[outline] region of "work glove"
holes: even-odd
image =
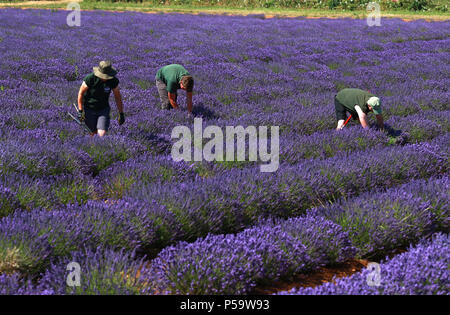
[[[85,118],[84,111],[82,110],[78,110],[78,118],[80,122],[84,122]]]
[[[119,113],[118,124],[121,125],[125,122],[125,118],[124,113]]]

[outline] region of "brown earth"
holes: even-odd
[[[278,281],[266,286],[257,288],[253,293],[259,295],[273,294],[278,292],[292,290],[290,289],[301,287],[316,287],[328,282],[332,282],[334,277],[339,278],[348,277],[358,272],[367,267],[369,261],[365,260],[351,260],[344,263],[329,267],[322,267],[317,270],[307,274],[300,274],[296,276],[290,281]]]
[[[372,260],[358,259],[352,259],[340,264],[322,267],[307,274],[299,274],[289,281],[278,281],[274,282],[269,285],[257,287],[252,294],[261,295],[268,295],[301,287],[315,287],[328,282],[332,282],[334,278],[341,278],[348,277],[366,268],[370,262],[374,262],[381,263],[387,259],[391,259],[396,256],[407,251],[407,247],[401,247],[387,252],[385,256],[380,255]]]

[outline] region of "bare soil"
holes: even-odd
[[[279,281],[272,283],[268,286],[256,288],[253,294],[262,295],[271,294],[283,291],[287,291],[294,288],[305,287],[316,287],[328,282],[332,282],[334,278],[339,278],[348,277],[362,270],[367,267],[369,261],[365,260],[351,260],[344,263],[328,267],[323,267],[313,272],[306,274],[300,274],[290,281]]]
[[[28,6],[32,7],[34,6],[38,7],[41,5],[60,4],[62,4],[72,2],[82,2],[82,0],[62,0],[48,1],[45,0],[41,1],[34,1],[16,2],[4,3],[0,3],[0,7],[7,7],[24,6]]]

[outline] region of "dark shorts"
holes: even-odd
[[[103,130],[107,131],[109,127],[110,123],[110,107],[100,110],[99,111],[86,108],[85,111],[85,122],[88,127],[91,131],[95,133],[98,130]]]
[[[157,79],[156,82],[156,84],[160,98],[161,105],[160,103],[161,110],[162,109],[168,109],[166,110],[172,109],[172,105],[170,103],[167,90],[166,89],[166,84],[163,82]]]
[[[337,121],[342,120],[347,120],[347,112],[351,114],[353,119],[358,119],[358,116],[356,112],[351,111],[345,107],[337,100],[336,95],[334,100],[335,104],[335,108]]]

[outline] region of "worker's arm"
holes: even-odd
[[[339,120],[338,123],[336,130],[341,130],[343,128],[345,121],[343,120]]]
[[[121,125],[125,122],[125,119],[123,111],[123,104],[121,95],[120,90],[118,85],[117,87],[113,89],[113,92],[118,110],[119,114],[118,120],[118,124]]]
[[[355,109],[357,113],[361,124],[364,129],[370,128],[367,122],[367,116],[357,104],[355,107]]]
[[[187,92],[187,108],[189,113],[192,113],[193,106],[192,99],[192,92]]]
[[[168,95],[169,101],[171,105],[174,109],[178,109],[177,100],[176,102],[177,98],[177,95],[174,93],[168,92]]]
[[[383,117],[380,113],[380,115],[376,115],[377,122],[379,129],[383,131],[384,129],[384,124]]]
[[[115,99],[118,110],[119,113],[123,113],[123,104],[121,95],[120,90],[118,85],[117,87],[113,89],[113,92]]]
[[[84,95],[88,90],[89,89],[84,80],[79,90],[78,97],[78,109],[79,111],[83,111],[83,99]]]

